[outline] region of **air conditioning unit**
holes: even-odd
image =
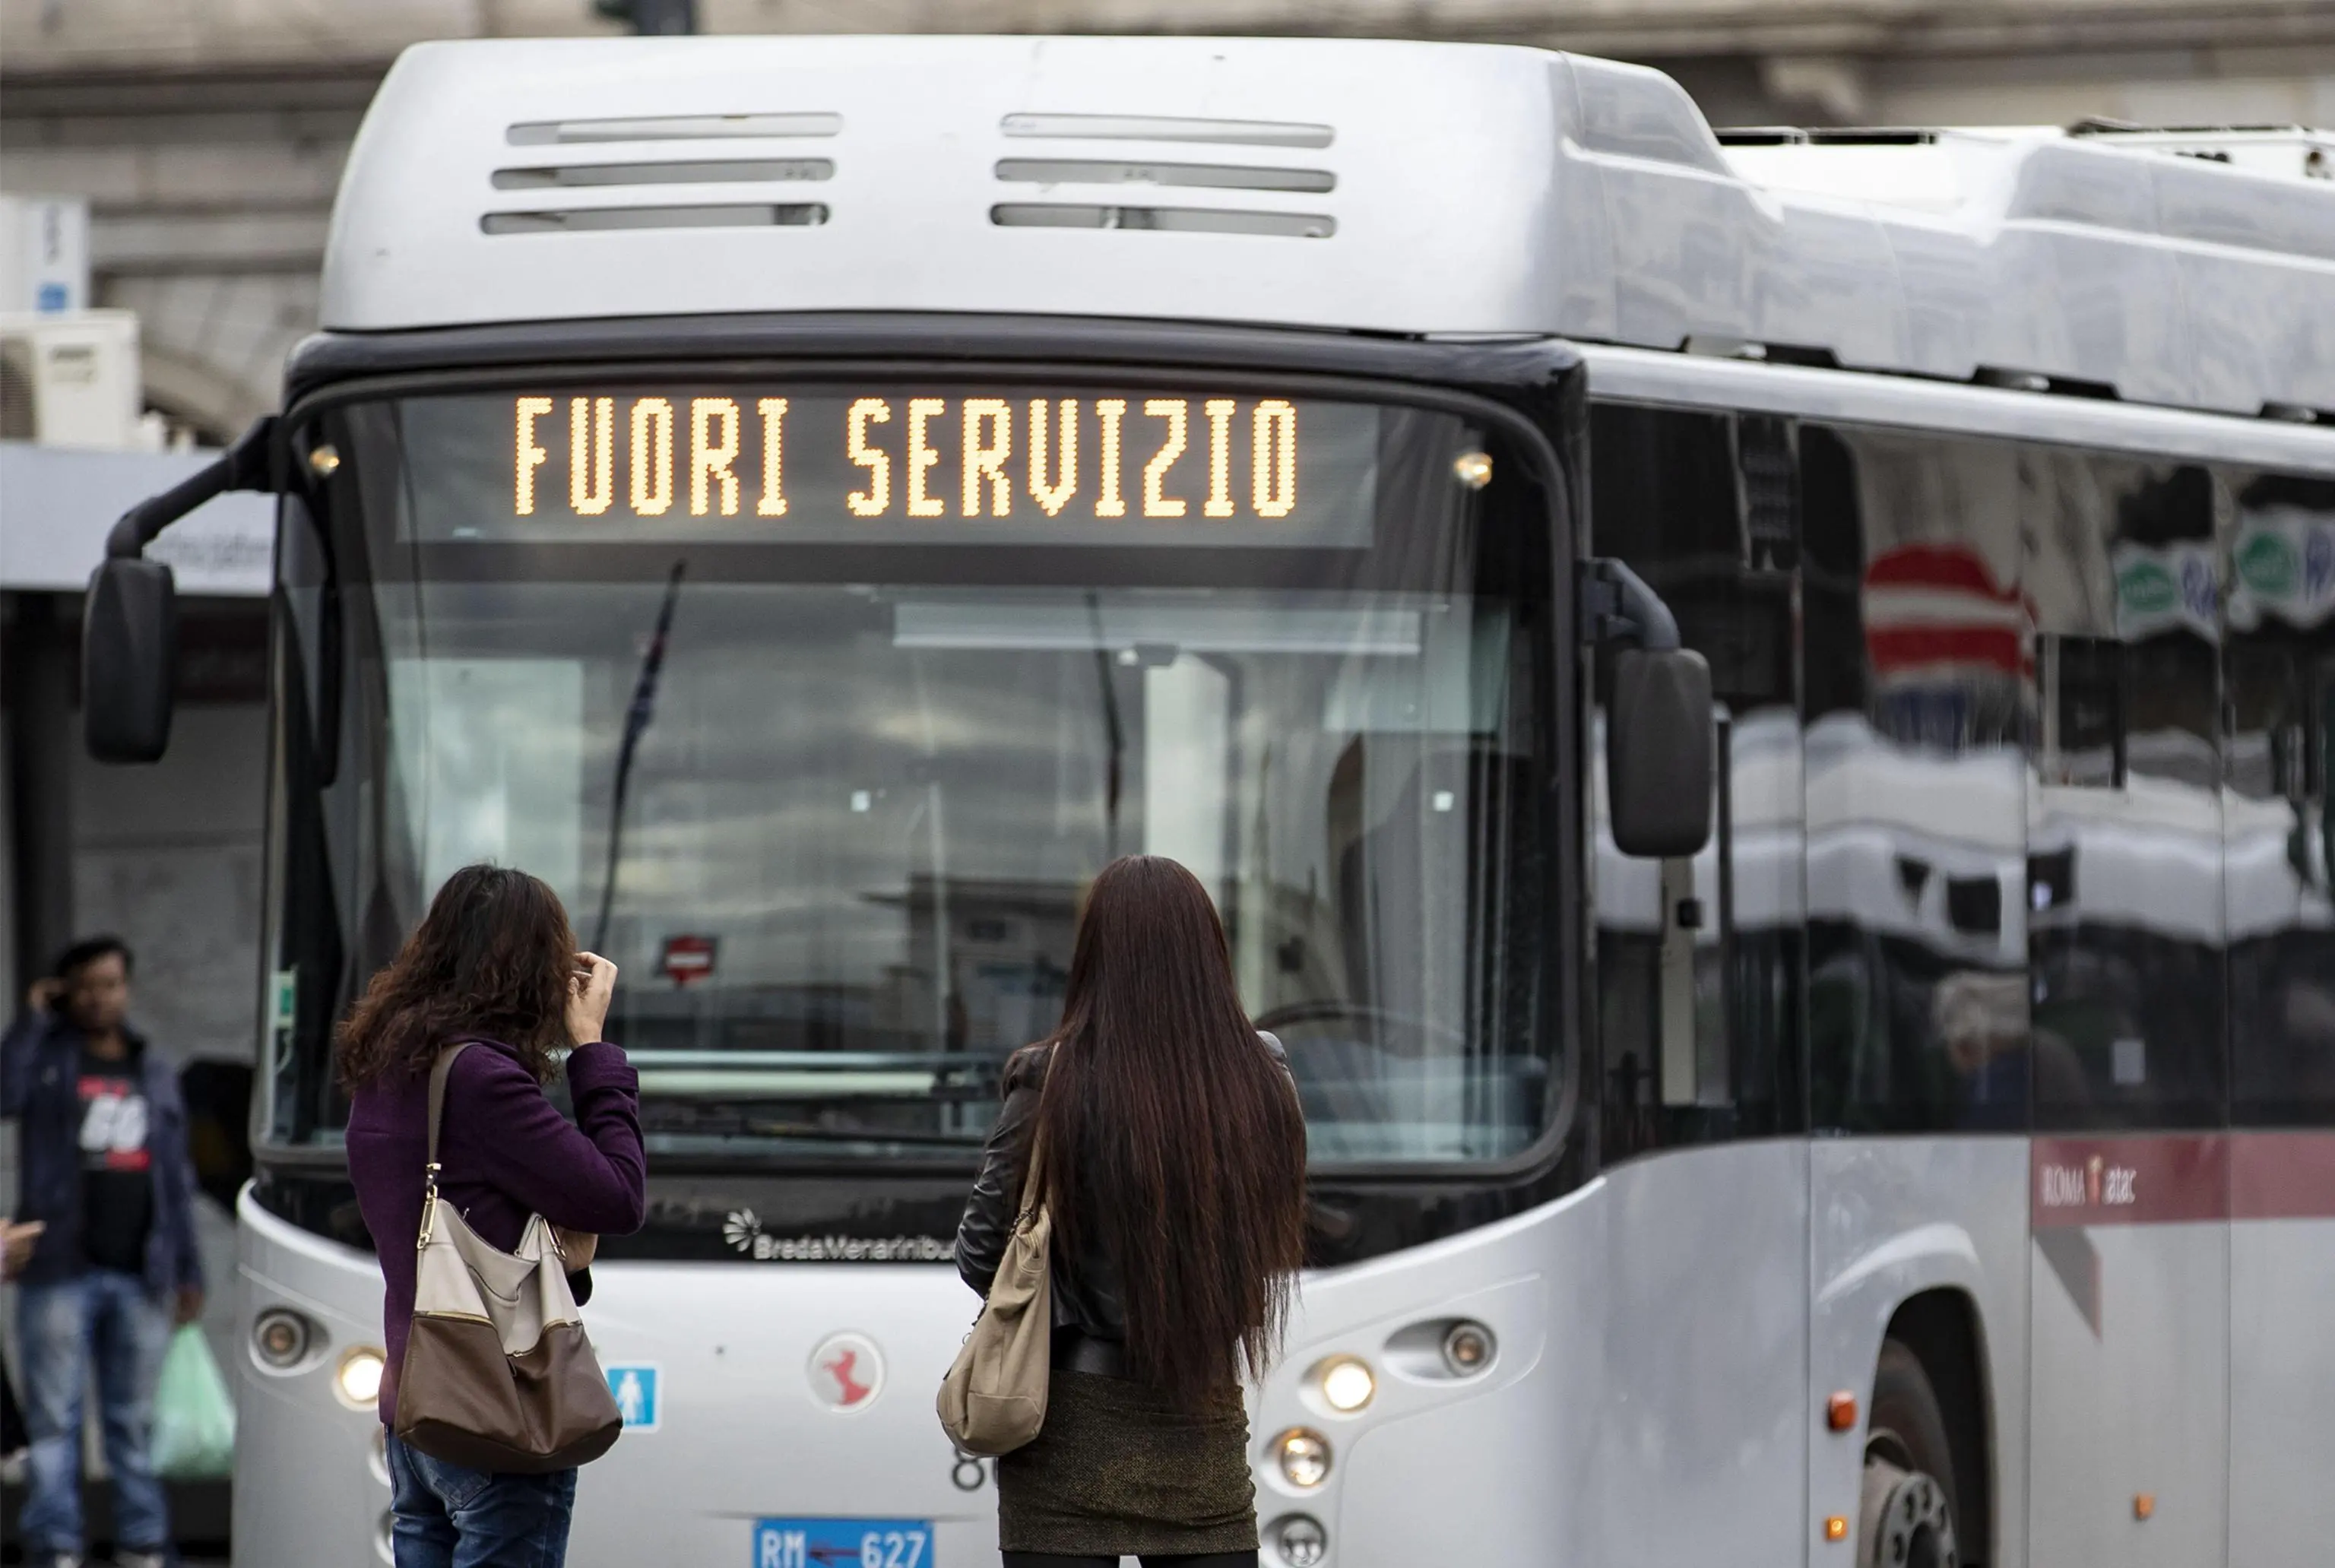
[[[0,315],[0,436],[53,446],[124,450],[141,447],[141,385],[138,318],[132,311],[94,310],[59,315]]]

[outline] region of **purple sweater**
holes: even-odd
[[[644,1223],[645,1174],[635,1072],[618,1046],[603,1042],[578,1047],[566,1063],[577,1123],[569,1125],[509,1047],[482,1040],[458,1058],[450,1078],[441,1121],[440,1193],[485,1241],[506,1251],[516,1246],[532,1213],[572,1230],[604,1234],[631,1234]],[[363,1219],[375,1244],[385,1281],[386,1369],[378,1409],[384,1424],[394,1424],[396,1381],[412,1315],[427,1145],[427,1073],[402,1081],[374,1085],[354,1093],[347,1129],[348,1166]]]

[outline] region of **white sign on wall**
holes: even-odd
[[[88,309],[90,305],[89,206],[84,198],[8,195],[0,197],[0,313],[57,314]]]

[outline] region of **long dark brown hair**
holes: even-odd
[[[381,970],[336,1033],[342,1084],[351,1089],[424,1071],[441,1045],[467,1037],[489,1039],[511,1047],[542,1081],[553,1076],[556,1051],[567,1046],[566,1010],[576,971],[577,947],[563,905],[548,885],[520,870],[478,863],[457,871],[441,886],[421,923],[390,964]]]
[[[1223,926],[1202,883],[1186,867],[1166,857],[1136,855],[1112,862],[1093,883],[1078,929],[1061,1021],[1036,1118],[1046,1152],[1042,1180],[1064,1257],[1098,1246],[1117,1264],[1126,1313],[1130,1372],[1187,1409],[1262,1372],[1281,1341],[1294,1272],[1302,1260],[1305,1156],[1303,1118],[1288,1075],[1268,1056],[1239,1000]]]

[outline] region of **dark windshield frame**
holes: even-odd
[[[1130,385],[1189,386],[1197,370],[1229,391],[1257,387],[1453,412],[1497,430],[1528,459],[1552,538],[1548,635],[1535,641],[1542,669],[1540,727],[1554,876],[1543,890],[1553,942],[1541,957],[1549,1010],[1543,1043],[1556,1052],[1555,1104],[1533,1143],[1512,1157],[1486,1161],[1343,1163],[1324,1169],[1341,1183],[1507,1185],[1554,1167],[1575,1125],[1584,1073],[1586,973],[1582,946],[1581,799],[1579,790],[1578,700],[1571,574],[1580,544],[1577,466],[1565,463],[1547,432],[1568,429],[1581,398],[1578,357],[1557,343],[1423,344],[1264,330],[952,321],[938,334],[930,323],[893,318],[763,320],[750,333],[734,321],[608,323],[399,334],[398,340],[326,338],[304,346],[289,378],[298,396],[280,426],[287,444],[317,415],[354,402],[621,379],[778,377],[795,382],[851,377],[1005,383],[1102,380]],[[661,1171],[934,1176],[973,1163],[857,1157],[846,1165],[818,1156],[706,1153],[659,1157]],[[338,1150],[266,1142],[264,1157],[295,1165],[337,1163]],[[935,336],[950,337],[964,357],[935,357]],[[296,500],[285,508],[289,527],[304,528]],[[328,540],[341,530],[327,515],[316,526]],[[278,625],[292,635],[279,589]],[[281,868],[269,866],[271,896]]]

